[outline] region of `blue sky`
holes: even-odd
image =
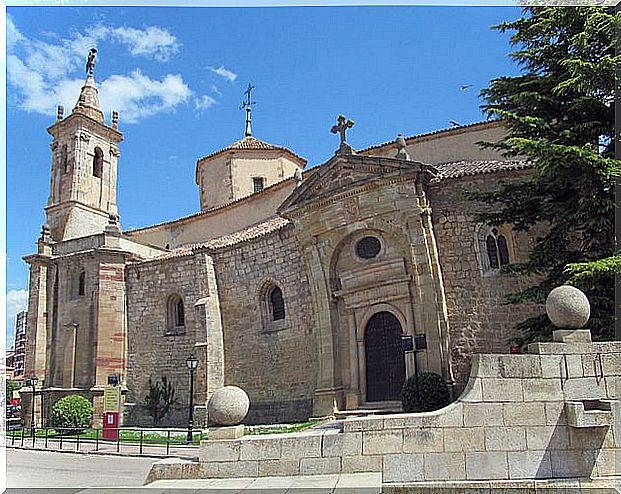
[[[356,149],[392,140],[398,132],[408,135],[449,127],[452,120],[463,124],[483,120],[478,93],[496,76],[517,74],[517,67],[508,59],[509,37],[489,28],[494,24],[519,17],[518,7],[394,7],[167,8],[163,7],[7,7],[7,347],[11,345],[15,312],[24,306],[29,274],[22,257],[33,252],[42,225],[49,186],[51,156],[46,128],[54,122],[57,104],[63,104],[67,115],[75,104],[83,79],[87,49],[95,45],[99,51],[95,74],[107,121],[112,110],[119,111],[119,129],[124,133],[118,174],[118,201],[122,227],[127,230],[197,212],[199,208],[194,172],[196,160],[243,137],[245,112],[238,110],[249,80],[254,84],[253,135],[272,143],[282,145],[307,158],[310,166],[326,161],[338,146],[338,138],[328,132],[340,112],[357,122],[348,139]]]

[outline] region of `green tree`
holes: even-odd
[[[150,378],[148,382],[149,390],[144,400],[145,408],[153,420],[153,425],[157,426],[161,421],[171,410],[174,405],[178,404],[174,388],[165,375],[160,380],[153,383]]]
[[[530,252],[528,261],[509,265],[507,271],[536,276],[537,284],[507,297],[507,303],[544,302],[551,289],[568,282],[584,290],[592,305],[589,326],[596,339],[611,339],[614,331],[614,274],[620,272],[621,258],[615,251],[615,182],[619,174],[621,163],[614,159],[614,108],[615,68],[620,59],[615,54],[615,30],[620,24],[621,17],[613,8],[595,7],[528,7],[519,20],[495,26],[500,32],[512,31],[511,43],[518,49],[509,55],[521,68],[520,76],[495,78],[481,94],[484,101],[483,109],[490,118],[502,119],[509,133],[501,142],[483,144],[500,150],[508,157],[526,156],[534,161],[534,174],[523,183],[502,183],[493,192],[470,192],[466,195],[489,206],[477,218],[491,225],[511,224],[516,231],[528,231],[537,224],[545,225],[545,231],[536,241]],[[547,316],[543,315],[519,323],[529,342],[549,338],[552,328]]]

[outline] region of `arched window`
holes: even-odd
[[[94,151],[93,164],[93,176],[100,178],[102,177],[103,169],[103,152],[100,147],[96,147]]]
[[[281,320],[285,319],[285,310],[284,301],[281,289],[279,287],[275,287],[270,291],[269,298],[270,306],[270,310],[272,317],[273,321]]]
[[[181,334],[185,332],[185,323],[184,304],[182,299],[178,294],[174,294],[169,297],[167,304],[167,315],[166,330],[167,334]]]
[[[494,227],[486,239],[486,248],[490,269],[498,269],[500,266],[509,264],[509,256],[506,238]]]
[[[81,271],[78,278],[78,295],[80,296],[84,296],[85,294],[85,271]]]

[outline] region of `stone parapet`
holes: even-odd
[[[621,355],[616,344],[598,344],[596,354],[593,345],[582,346],[584,353],[577,353],[575,344],[556,345],[542,344],[540,354],[514,355],[479,355],[475,357],[466,391],[457,401],[438,411],[412,414],[397,414],[350,418],[343,421],[340,427],[312,429],[303,433],[244,437],[238,440],[202,442],[198,469],[202,475],[214,477],[240,476],[238,467],[257,476],[282,475],[301,475],[349,472],[382,472],[383,483],[452,482],[491,482],[573,478],[612,477],[618,473],[616,461],[621,443],[621,405],[610,383],[616,383],[621,372]],[[608,425],[594,418],[592,425],[584,417],[585,410],[593,417],[606,415]],[[553,354],[551,348],[569,352]],[[583,420],[572,416],[582,411]]]

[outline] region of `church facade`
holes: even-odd
[[[496,142],[505,134],[500,122],[478,123],[396,140],[355,152],[346,142],[346,130],[354,124],[343,117],[332,130],[342,136],[338,151],[323,164],[309,168],[305,159],[290,150],[253,137],[248,106],[245,137],[198,160],[195,177],[202,210],[190,216],[130,231],[121,230],[116,202],[117,168],[122,138],[116,113],[106,124],[91,69],[72,113],[65,118],[62,108],[48,131],[53,138],[50,195],[36,253],[25,258],[30,267],[26,375],[38,375],[42,401],[36,405],[38,423],[45,422],[53,403],[66,394],[79,393],[93,400],[96,418],[101,414],[103,391],[111,375],[119,376],[124,392],[124,423],[151,425],[143,403],[151,382],[165,377],[173,384],[179,404],[162,424],[186,425],[190,377],[184,361],[191,353],[198,358],[194,401],[202,412],[211,393],[225,385],[239,385],[250,395],[249,423],[301,421],[343,410],[396,406],[404,380],[414,373],[413,354],[402,350],[402,336],[425,334],[428,347],[417,354],[419,370],[438,373],[458,394],[468,378],[470,355],[475,352],[508,352],[515,322],[541,310],[502,305],[504,295],[524,286],[526,281],[498,269],[511,261],[525,259],[532,238],[503,226],[493,228],[474,221],[475,204],[462,197],[462,191],[492,189],[499,181],[524,180],[533,165],[525,160],[507,160],[493,150],[480,148],[478,141]]]

